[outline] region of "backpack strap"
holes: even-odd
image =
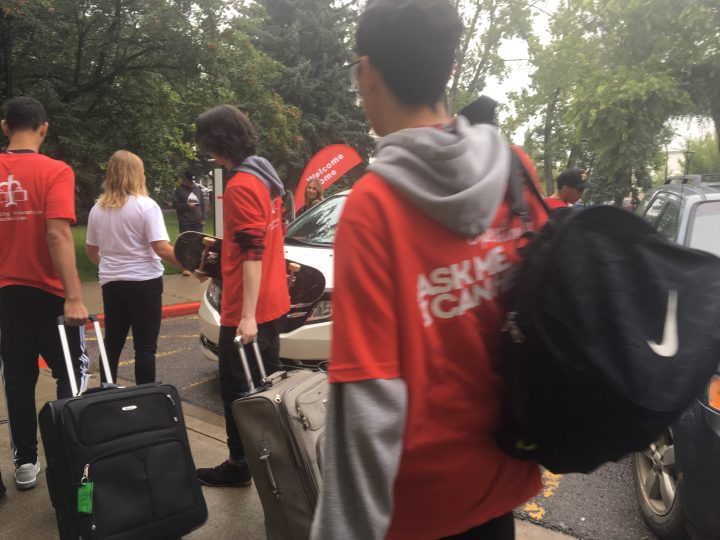
[[[540,204],[549,216],[550,211],[537,187],[533,181],[522,160],[515,151],[511,149],[511,161],[510,176],[508,182],[508,190],[509,202],[512,212],[521,218],[528,229],[532,229],[532,224],[527,205],[525,200],[523,187],[527,188]]]

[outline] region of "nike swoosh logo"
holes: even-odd
[[[675,356],[679,349],[679,340],[677,320],[677,314],[678,290],[670,290],[668,296],[667,310],[665,318],[663,340],[659,344],[653,341],[647,340],[649,346],[657,355],[669,358]]]

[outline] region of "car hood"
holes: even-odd
[[[285,244],[284,248],[285,258],[303,265],[314,267],[322,273],[325,278],[326,284],[326,290],[333,290],[333,251],[332,247],[315,247],[291,245]]]

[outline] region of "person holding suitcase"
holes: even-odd
[[[447,538],[506,540],[514,538],[513,509],[534,495],[542,487],[536,463],[516,461],[503,454],[494,439],[501,415],[502,382],[496,370],[508,297],[519,258],[516,248],[524,232],[524,221],[512,212],[507,194],[513,152],[496,127],[488,123],[472,125],[462,116],[453,120],[442,102],[463,25],[450,0],[376,0],[369,2],[356,30],[356,60],[350,65],[365,113],[380,139],[375,160],[354,187],[343,210],[335,242],[334,322],[329,370],[330,390],[321,496],[310,537],[315,540],[349,539],[432,540]],[[527,196],[534,228],[547,219],[538,203]],[[538,180],[528,156],[518,149],[516,155]]]
[[[223,197],[224,235],[222,254],[223,295],[219,344],[219,364],[221,391],[225,414],[229,459],[216,467],[197,469],[200,482],[210,486],[251,486],[251,476],[239,434],[232,415],[231,404],[247,390],[235,338],[241,336],[247,354],[255,356],[250,342],[256,339],[268,374],[279,370],[279,336],[285,316],[290,307],[284,253],[284,235],[286,226],[283,211],[284,187],[273,167],[266,159],[254,155],[258,142],[254,126],[242,112],[230,105],[221,105],[203,113],[195,120],[197,144],[201,151],[212,155],[216,162],[231,172]]]
[[[31,97],[17,97],[6,103],[1,128],[10,141],[6,149],[0,153],[0,257],[0,353],[15,468],[15,481],[19,490],[35,488],[40,468],[37,452],[37,422],[35,404],[35,387],[39,374],[38,355],[42,355],[57,381],[57,395],[59,399],[72,396],[56,322],[57,317],[63,315],[68,327],[66,333],[74,367],[82,389],[86,389],[88,361],[84,347],[84,324],[89,316],[82,300],[80,283],[76,268],[75,249],[70,225],[75,222],[75,180],[73,171],[66,163],[41,155],[39,150],[48,132],[47,117],[43,105]]]

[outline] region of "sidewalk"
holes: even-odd
[[[164,275],[163,280],[163,308],[183,306],[187,306],[188,310],[178,312],[176,308],[170,312],[177,317],[181,313],[185,315],[192,313],[192,304],[199,302],[209,282],[201,283],[193,276],[173,275]],[[84,282],[82,286],[83,297],[86,307],[90,313],[98,314],[103,312],[102,292],[99,282]],[[193,311],[197,313],[197,308]]]
[[[1,520],[0,539],[6,540],[24,538],[36,540],[52,540],[58,538],[54,513],[49,500],[44,470],[45,461],[41,442],[39,446],[42,469],[37,488],[26,492],[19,492],[15,489],[8,430],[6,425],[0,427],[0,469],[8,490],[6,496],[0,499],[0,512]],[[212,488],[202,487],[209,511],[209,518],[204,526],[184,538],[190,540],[265,540],[265,532],[262,509],[255,488]],[[191,447],[196,466],[215,466],[226,458],[224,418],[187,403],[182,403]],[[555,532],[518,519],[516,540],[573,540],[569,536]],[[36,391],[36,403],[39,410],[45,402],[55,398],[55,384],[49,370],[42,369]],[[7,418],[4,396],[0,387],[0,419]],[[96,375],[91,382],[93,386],[97,384]]]
[[[8,425],[0,425],[0,469],[8,494],[0,500],[0,540],[25,538],[36,540],[53,540],[58,538],[54,512],[50,504],[44,470],[45,460],[41,441],[38,433],[40,459],[42,470],[37,487],[27,492],[19,492],[15,489]],[[204,526],[184,538],[188,540],[262,540],[266,539],[261,504],[254,488],[202,488],[209,511],[209,518]],[[226,438],[223,417],[184,402],[183,407],[190,444],[196,466],[201,467],[215,466],[227,458]],[[207,286],[192,277],[174,275],[164,277],[163,305],[171,308],[167,316],[181,314],[172,307],[185,306],[188,314],[198,311],[196,305]],[[516,540],[574,540],[569,536],[555,532],[525,521],[516,520]],[[55,399],[55,383],[48,369],[42,369],[36,390],[36,405],[38,412],[46,401]],[[83,294],[88,311],[102,314],[102,298],[100,286],[96,283],[83,283]],[[0,384],[0,420],[7,419],[3,389]],[[90,384],[96,387],[98,374],[94,374]]]

